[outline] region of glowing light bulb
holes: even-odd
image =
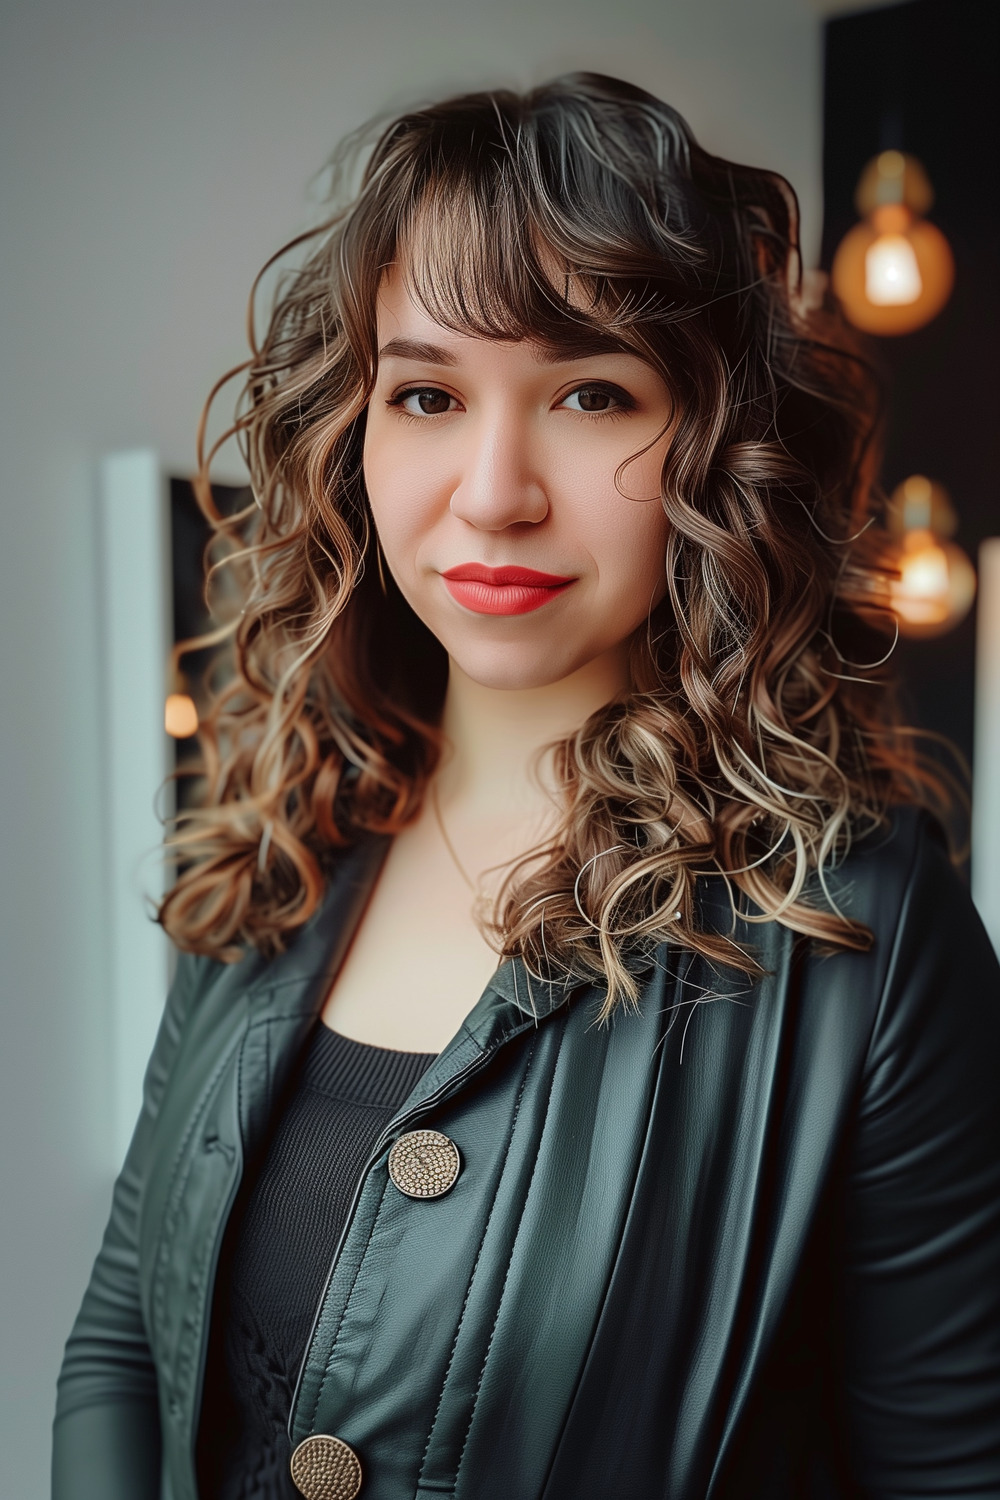
[[[938,538],[928,529],[915,529],[904,534],[898,556],[899,577],[891,584],[890,601],[902,634],[910,636],[930,636],[948,631],[965,616],[973,600],[976,586],[975,570],[964,552],[956,545]]]
[[[947,241],[939,229],[922,217],[933,201],[932,187],[918,161],[899,152],[886,151],[869,163],[861,177],[856,201],[865,218],[847,233],[837,250],[831,270],[831,283],[848,319],[863,331],[883,335],[908,333],[926,324],[941,311],[950,296],[954,279],[954,261]]]
[[[199,723],[196,705],[188,694],[174,693],[167,696],[165,703],[165,713],[164,717],[166,733],[174,738],[187,738],[192,736],[198,731]]]
[[[898,234],[884,234],[875,239],[865,253],[865,294],[869,302],[877,306],[899,306],[914,303],[923,291],[923,283],[913,246],[905,236]]]

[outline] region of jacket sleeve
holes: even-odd
[[[192,999],[199,960],[181,954],[145,1077],[141,1113],[122,1169],[114,1187],[111,1214],[84,1298],[66,1347],[58,1384],[53,1453],[53,1500],[156,1500],[160,1493],[160,1436],[156,1374],[140,1307],[137,1243],[140,1204],[150,1139]]]
[[[1000,967],[966,890],[936,842],[926,835],[918,841],[868,1053],[852,1157],[847,1211],[845,1337],[847,1415],[852,1467],[866,1497],[887,1500],[941,1500],[951,1496],[1000,1498]]]

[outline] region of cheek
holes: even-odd
[[[627,609],[633,607],[643,617],[648,608],[660,600],[666,590],[665,557],[669,525],[658,501],[643,502],[622,502],[626,508],[619,516],[619,523],[608,537],[605,549],[604,581],[622,600]]]
[[[384,553],[394,564],[405,563],[405,557],[417,544],[432,512],[436,489],[435,478],[421,458],[404,444],[394,440],[395,433],[381,431],[379,423],[373,423],[367,431],[363,459],[363,470],[367,495]]]
[[[665,589],[665,555],[669,526],[658,492],[663,455],[643,455],[643,459],[627,467],[619,481],[620,489],[615,486],[616,463],[605,465],[599,472],[577,469],[575,490],[564,492],[582,530],[587,532],[587,544],[604,588],[628,596],[631,590],[643,610],[655,589],[659,599]]]
[[[634,463],[627,465],[618,482],[625,496],[618,495],[614,513],[619,554],[624,574],[631,576],[637,589],[641,589],[643,607],[662,598],[666,589],[665,558],[669,526],[660,495],[660,484],[664,452],[661,444],[644,455]]]

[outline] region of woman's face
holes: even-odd
[[[379,364],[367,420],[363,472],[385,560],[406,600],[466,675],[485,686],[515,690],[552,684],[612,653],[624,664],[629,638],[665,592],[666,521],[658,493],[671,405],[664,381],[650,365],[632,354],[553,352],[531,343],[491,341],[446,330],[414,303],[396,270],[385,277],[378,304]],[[619,476],[618,467],[649,445]]]

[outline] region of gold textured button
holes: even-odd
[[[402,1135],[393,1146],[388,1159],[388,1170],[393,1183],[402,1193],[413,1198],[428,1199],[441,1196],[450,1190],[458,1177],[461,1166],[461,1160],[456,1144],[447,1136],[434,1130],[419,1130]]]
[[[298,1444],[290,1460],[291,1477],[297,1489],[308,1500],[354,1500],[361,1488],[362,1472],[360,1461],[352,1448],[342,1440],[334,1436],[318,1434],[308,1437]]]

